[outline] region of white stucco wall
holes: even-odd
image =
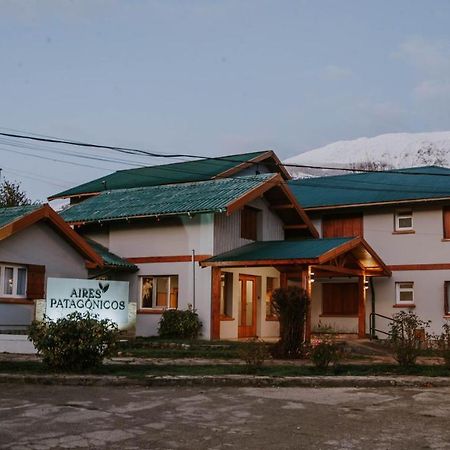
[[[111,224],[109,228],[109,250],[123,257],[137,257],[180,256],[191,255],[193,249],[197,255],[212,255],[213,249],[213,216],[209,214],[203,214],[188,218],[187,216],[168,220],[163,219],[159,222],[152,220],[129,224],[125,223]],[[141,277],[152,275],[178,275],[179,290],[178,305],[179,309],[187,309],[188,305],[193,303],[193,267],[192,262],[160,262],[136,264],[140,271],[127,277],[130,282],[130,301],[136,302],[139,310]],[[205,339],[210,337],[211,295],[211,268],[201,268],[197,262],[195,268],[195,307],[203,324],[202,335]],[[157,335],[158,323],[162,314],[144,314],[138,312],[136,330],[137,336],[148,336]]]
[[[38,222],[0,242],[0,262],[5,262],[19,264],[29,264],[44,265],[46,269],[45,277],[86,278],[88,273],[85,267],[85,260],[73,247],[48,225],[42,222]],[[4,303],[0,303],[0,325],[10,324],[17,325],[32,323],[34,314],[34,302],[25,305]]]
[[[223,272],[228,272],[233,273],[233,289],[232,318],[235,320],[224,320],[220,322],[220,335],[221,339],[236,339],[238,336],[238,312],[240,301],[240,295],[239,274],[252,275],[258,277],[257,282],[257,293],[256,302],[257,314],[256,333],[258,337],[265,338],[275,337],[279,336],[279,325],[278,321],[270,321],[266,320],[266,309],[265,298],[267,277],[280,278],[280,272],[271,267],[264,267],[260,268],[245,268],[223,269]]]
[[[394,232],[394,218],[395,208],[391,206],[364,211],[364,238],[383,260],[388,265],[443,264],[450,264],[450,241],[443,241],[443,219],[441,206],[431,205],[427,206],[412,206],[414,234],[399,234]],[[450,270],[406,270],[402,271],[394,270],[391,278],[374,278],[376,305],[375,309],[377,313],[391,317],[395,313],[409,308],[395,308],[395,283],[403,281],[414,282],[415,308],[411,309],[423,319],[432,321],[431,331],[439,333],[445,320],[444,315],[444,281],[450,281]],[[321,304],[319,286],[315,286],[313,309],[313,325],[318,323]],[[348,332],[357,329],[357,321],[355,326],[349,318],[347,325],[344,320],[326,322],[334,322],[337,328],[347,328]],[[371,297],[369,288],[367,292],[366,313],[366,331],[369,332],[369,315],[371,311]],[[388,331],[388,321],[381,318],[376,318],[376,328]],[[314,222],[320,231],[320,219],[315,218]]]

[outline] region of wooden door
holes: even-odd
[[[256,335],[256,291],[256,277],[248,275],[239,275],[240,289],[240,295],[238,317],[238,338],[255,337]]]

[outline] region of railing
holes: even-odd
[[[383,315],[376,313],[370,313],[369,317],[370,331],[370,339],[372,339],[376,338],[376,334],[374,333],[380,333],[385,335],[389,337],[391,336],[391,333],[375,328],[375,317],[377,317],[385,319],[389,321],[389,323],[398,322],[400,322],[398,320],[394,319],[391,317]]]

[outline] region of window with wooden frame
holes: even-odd
[[[229,272],[222,272],[221,276],[220,307],[220,312],[221,320],[229,319],[232,318],[232,302],[233,298],[232,294],[233,288],[233,273]]]
[[[450,299],[450,281],[445,281],[444,284],[444,315],[446,316],[450,316],[450,303],[449,305]]]
[[[396,294],[396,305],[406,305],[414,303],[414,282],[404,281],[406,282],[395,282]]]
[[[279,287],[279,279],[274,277],[266,277],[266,293],[265,297],[266,313],[266,319],[278,319],[274,309],[272,301],[272,295],[273,291]]]
[[[448,240],[450,240],[450,206],[447,206],[443,208],[443,239]]]
[[[395,211],[395,221],[394,226],[396,232],[409,231],[413,231],[413,211],[410,209],[404,209]]]
[[[322,283],[322,316],[352,316],[354,317],[358,315],[358,298],[359,292],[357,283]]]
[[[172,275],[168,276],[143,276],[141,279],[141,309],[166,309],[170,308],[175,309],[178,307],[178,275]]]
[[[27,266],[20,266],[9,264],[2,264],[0,267],[0,296],[7,298],[27,298]]]
[[[259,210],[248,206],[245,206],[241,211],[241,238],[256,241],[258,237],[258,218]]]

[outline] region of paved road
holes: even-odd
[[[0,388],[0,449],[95,448],[120,449],[379,449],[450,449],[450,388],[403,389],[399,388],[371,389],[331,388],[310,389],[304,388],[138,388],[77,387],[2,384]]]

